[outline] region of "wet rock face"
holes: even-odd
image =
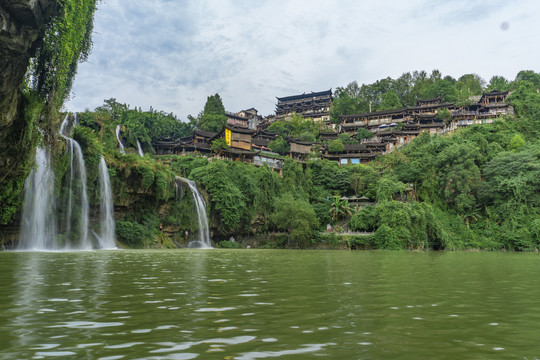
[[[5,137],[11,133],[10,129],[14,126],[17,121],[23,121],[20,104],[21,98],[20,89],[29,61],[41,39],[47,22],[57,13],[58,5],[56,1],[48,0],[1,0],[0,5],[0,152],[4,153],[3,148],[6,144]],[[4,159],[0,164],[0,178],[7,170],[11,159]]]

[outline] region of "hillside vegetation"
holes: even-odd
[[[190,196],[176,197],[175,175],[195,180],[208,197],[208,211],[215,242],[233,237],[279,231],[288,233],[290,241],[301,247],[310,247],[315,242],[326,241],[327,236],[321,236],[328,224],[337,225],[350,217],[349,228],[356,231],[366,231],[375,233],[356,242],[364,248],[391,249],[501,249],[531,251],[537,249],[540,243],[539,191],[540,179],[540,93],[540,75],[529,71],[520,73],[514,82],[493,78],[512,91],[509,98],[517,114],[496,121],[492,124],[474,125],[449,135],[430,136],[425,132],[409,145],[366,165],[339,166],[326,160],[312,160],[302,164],[286,158],[281,175],[265,166],[191,156],[137,156],[135,148],[136,138],[140,140],[146,153],[151,153],[150,141],[162,137],[181,137],[189,134],[194,128],[178,121],[172,114],[131,109],[111,99],[95,111],[81,114],[81,121],[74,134],[85,150],[86,156],[104,152],[112,175],[118,223],[118,238],[134,246],[147,246],[159,234],[158,227],[162,222],[170,236],[181,243],[185,229],[192,233],[197,230]],[[370,198],[376,205],[364,207],[357,211],[340,197],[353,196]],[[119,154],[114,132],[117,125],[121,125],[129,154],[125,156]]]

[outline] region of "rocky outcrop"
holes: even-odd
[[[13,128],[20,127],[17,122],[24,121],[21,103],[21,92],[20,87],[23,81],[30,59],[33,55],[43,36],[46,25],[59,9],[57,1],[47,0],[1,0],[0,5],[0,155],[0,180],[8,176],[16,176],[21,171],[17,167],[16,154],[6,150],[8,136],[13,136]]]

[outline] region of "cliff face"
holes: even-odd
[[[20,88],[30,59],[43,36],[46,23],[58,12],[58,5],[56,1],[44,0],[1,0],[0,5],[0,155],[0,181],[7,176],[20,176],[20,168],[16,160],[17,155],[7,149],[8,137],[14,135],[13,128],[19,126],[18,122],[24,121],[24,114],[22,113],[21,94]]]

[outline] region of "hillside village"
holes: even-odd
[[[282,168],[283,156],[274,152],[268,147],[269,143],[277,138],[278,134],[267,130],[271,124],[278,121],[286,121],[294,114],[313,119],[319,126],[319,142],[308,142],[289,137],[285,140],[291,148],[287,156],[303,163],[307,159],[322,158],[337,162],[342,165],[366,163],[374,160],[377,156],[389,153],[410,142],[422,132],[428,132],[432,135],[448,133],[469,125],[491,123],[497,118],[507,114],[513,114],[513,108],[506,101],[509,91],[492,91],[470,98],[467,106],[449,102],[443,102],[441,97],[418,100],[416,105],[387,111],[379,111],[340,116],[338,124],[330,124],[330,111],[333,99],[331,90],[277,98],[275,114],[262,118],[256,109],[252,108],[235,113],[226,112],[227,124],[218,132],[208,132],[195,129],[191,136],[180,138],[162,138],[152,144],[157,155],[174,154],[180,155],[197,154],[205,156],[212,156],[261,165],[265,163],[272,168]],[[346,143],[337,151],[329,146],[330,142],[337,139],[340,134],[347,134],[352,139],[359,139],[357,143]],[[223,138],[228,145],[218,151],[212,150],[212,142]],[[358,137],[360,131],[369,135],[362,138]]]

